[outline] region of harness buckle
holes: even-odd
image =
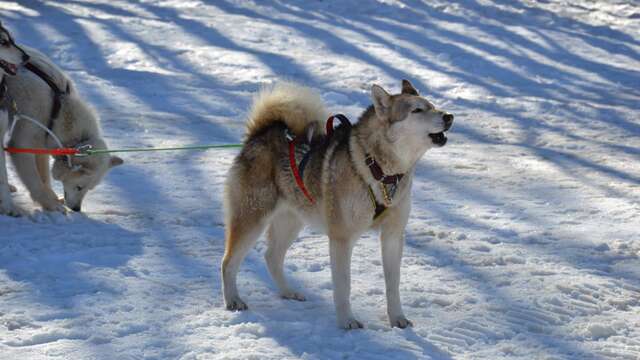
[[[285,137],[289,143],[295,140],[295,138],[291,131],[289,129],[285,129]]]
[[[76,149],[78,153],[74,155],[80,157],[85,157],[90,155],[89,151],[93,149],[93,146],[89,144],[84,144],[86,145],[81,145],[76,147]]]

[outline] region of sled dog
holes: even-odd
[[[287,299],[304,300],[304,296],[292,289],[284,278],[283,265],[286,252],[305,223],[324,229],[329,238],[334,301],[338,326],[348,329],[363,328],[352,312],[350,302],[350,265],[353,246],[362,233],[372,228],[379,228],[386,288],[387,312],[391,326],[403,328],[412,325],[403,312],[399,293],[400,267],[404,241],[403,233],[410,213],[412,180],[417,162],[429,148],[445,146],[447,139],[444,133],[453,124],[453,115],[439,109],[419,94],[409,81],[403,80],[401,94],[391,95],[380,86],[373,85],[371,89],[372,106],[366,109],[356,124],[339,126],[331,135],[324,130],[324,122],[328,115],[320,97],[311,89],[290,83],[281,83],[257,93],[249,116],[244,144],[228,173],[225,186],[225,251],[221,269],[225,305],[228,310],[244,310],[248,307],[239,295],[236,282],[238,270],[246,254],[266,228],[268,245],[265,255],[266,264],[282,296]],[[292,158],[289,151],[292,135],[308,143],[304,173],[299,175],[302,184],[296,182],[297,175],[292,170],[302,153]]]
[[[28,56],[28,61],[18,71],[16,76],[7,79],[8,92],[17,104],[17,112],[36,120],[50,130],[61,142],[63,147],[76,148],[89,145],[94,149],[106,149],[107,145],[102,135],[98,115],[90,105],[80,97],[72,80],[45,55],[34,49],[25,46],[21,46]],[[80,211],[83,200],[88,191],[96,187],[112,167],[122,164],[122,158],[102,154],[80,157],[55,156],[52,167],[50,167],[49,155],[39,155],[16,153],[11,155],[17,174],[28,190],[32,199],[48,211],[68,212],[69,210]],[[55,148],[60,147],[54,138],[41,128],[26,120],[21,120],[16,125],[9,146],[19,148]],[[51,178],[63,182],[64,194],[64,205],[51,187]]]

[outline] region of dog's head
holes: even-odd
[[[403,80],[401,94],[391,95],[381,87],[377,85],[373,85],[371,92],[375,112],[377,116],[385,125],[386,137],[389,141],[405,151],[421,156],[425,151],[432,147],[443,147],[448,140],[444,133],[452,127],[454,115],[438,109],[424,97],[420,96],[418,92],[408,80]]]
[[[19,66],[25,62],[29,58],[24,51],[16,45],[10,33],[0,22],[0,69],[4,74],[15,75]]]
[[[52,175],[54,179],[63,182],[65,204],[74,211],[81,211],[82,202],[88,191],[96,187],[101,181],[111,168],[123,164],[123,160],[116,156],[111,156],[103,154],[98,154],[84,157],[75,156],[71,158],[71,167],[65,157],[57,158],[54,163],[52,170]],[[101,140],[97,140],[91,144],[79,144],[82,145],[90,145],[96,149],[106,149],[106,144]]]

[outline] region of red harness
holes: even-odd
[[[382,195],[384,200],[382,204],[378,202],[371,186],[368,186],[368,192],[374,208],[373,221],[377,220],[387,209],[392,204],[391,202],[400,181],[404,175],[402,174],[386,175],[375,159],[370,154],[365,154],[365,163],[369,169],[373,177],[379,184]],[[308,146],[304,135],[300,135],[293,138],[287,134],[289,149],[289,160],[293,175],[297,185],[311,204],[315,203],[313,198],[304,183],[302,173],[312,149],[307,150],[302,159],[299,166],[296,161],[296,145],[301,144]],[[325,141],[328,141],[334,132],[333,122],[336,118],[345,126],[350,127],[351,124],[347,117],[341,114],[330,116],[326,123],[326,136]]]
[[[289,147],[289,161],[291,169],[297,185],[311,204],[315,203],[313,198],[305,185],[302,177],[300,168],[304,168],[308,156],[311,150],[308,151],[301,162],[299,167],[296,161],[296,145],[301,144],[303,140],[306,140],[303,135],[299,135],[292,139],[290,138],[288,143]],[[326,123],[326,136],[328,141],[334,130],[333,123],[336,117],[342,125],[351,127],[351,123],[345,115],[341,114],[337,114],[329,117]]]
[[[289,160],[290,164],[296,183],[307,199],[314,205],[314,200],[305,186],[302,177],[301,177],[298,165],[296,164],[295,153],[295,147],[299,140],[300,136],[298,136],[294,139],[289,141]]]

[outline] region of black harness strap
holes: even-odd
[[[8,88],[6,82],[6,76],[2,76],[2,80],[0,83],[0,109],[6,110],[9,114],[9,124],[11,124],[14,116],[16,112],[16,106],[14,100],[8,92]],[[0,143],[2,140],[0,138]]]
[[[304,171],[305,169],[311,154],[312,152],[310,147],[305,153],[298,166],[298,170],[301,178],[304,179]]]
[[[53,105],[52,108],[49,121],[47,126],[51,131],[53,126],[53,121],[59,114],[61,107],[61,99],[62,95],[68,94],[70,88],[65,89],[64,91],[58,87],[58,86],[50,76],[35,65],[30,62],[26,62],[24,67],[42,79],[51,89],[54,93]]]
[[[3,104],[3,102],[7,93],[6,78],[4,75],[1,75],[0,76],[2,76],[2,80],[0,83],[0,104]]]

